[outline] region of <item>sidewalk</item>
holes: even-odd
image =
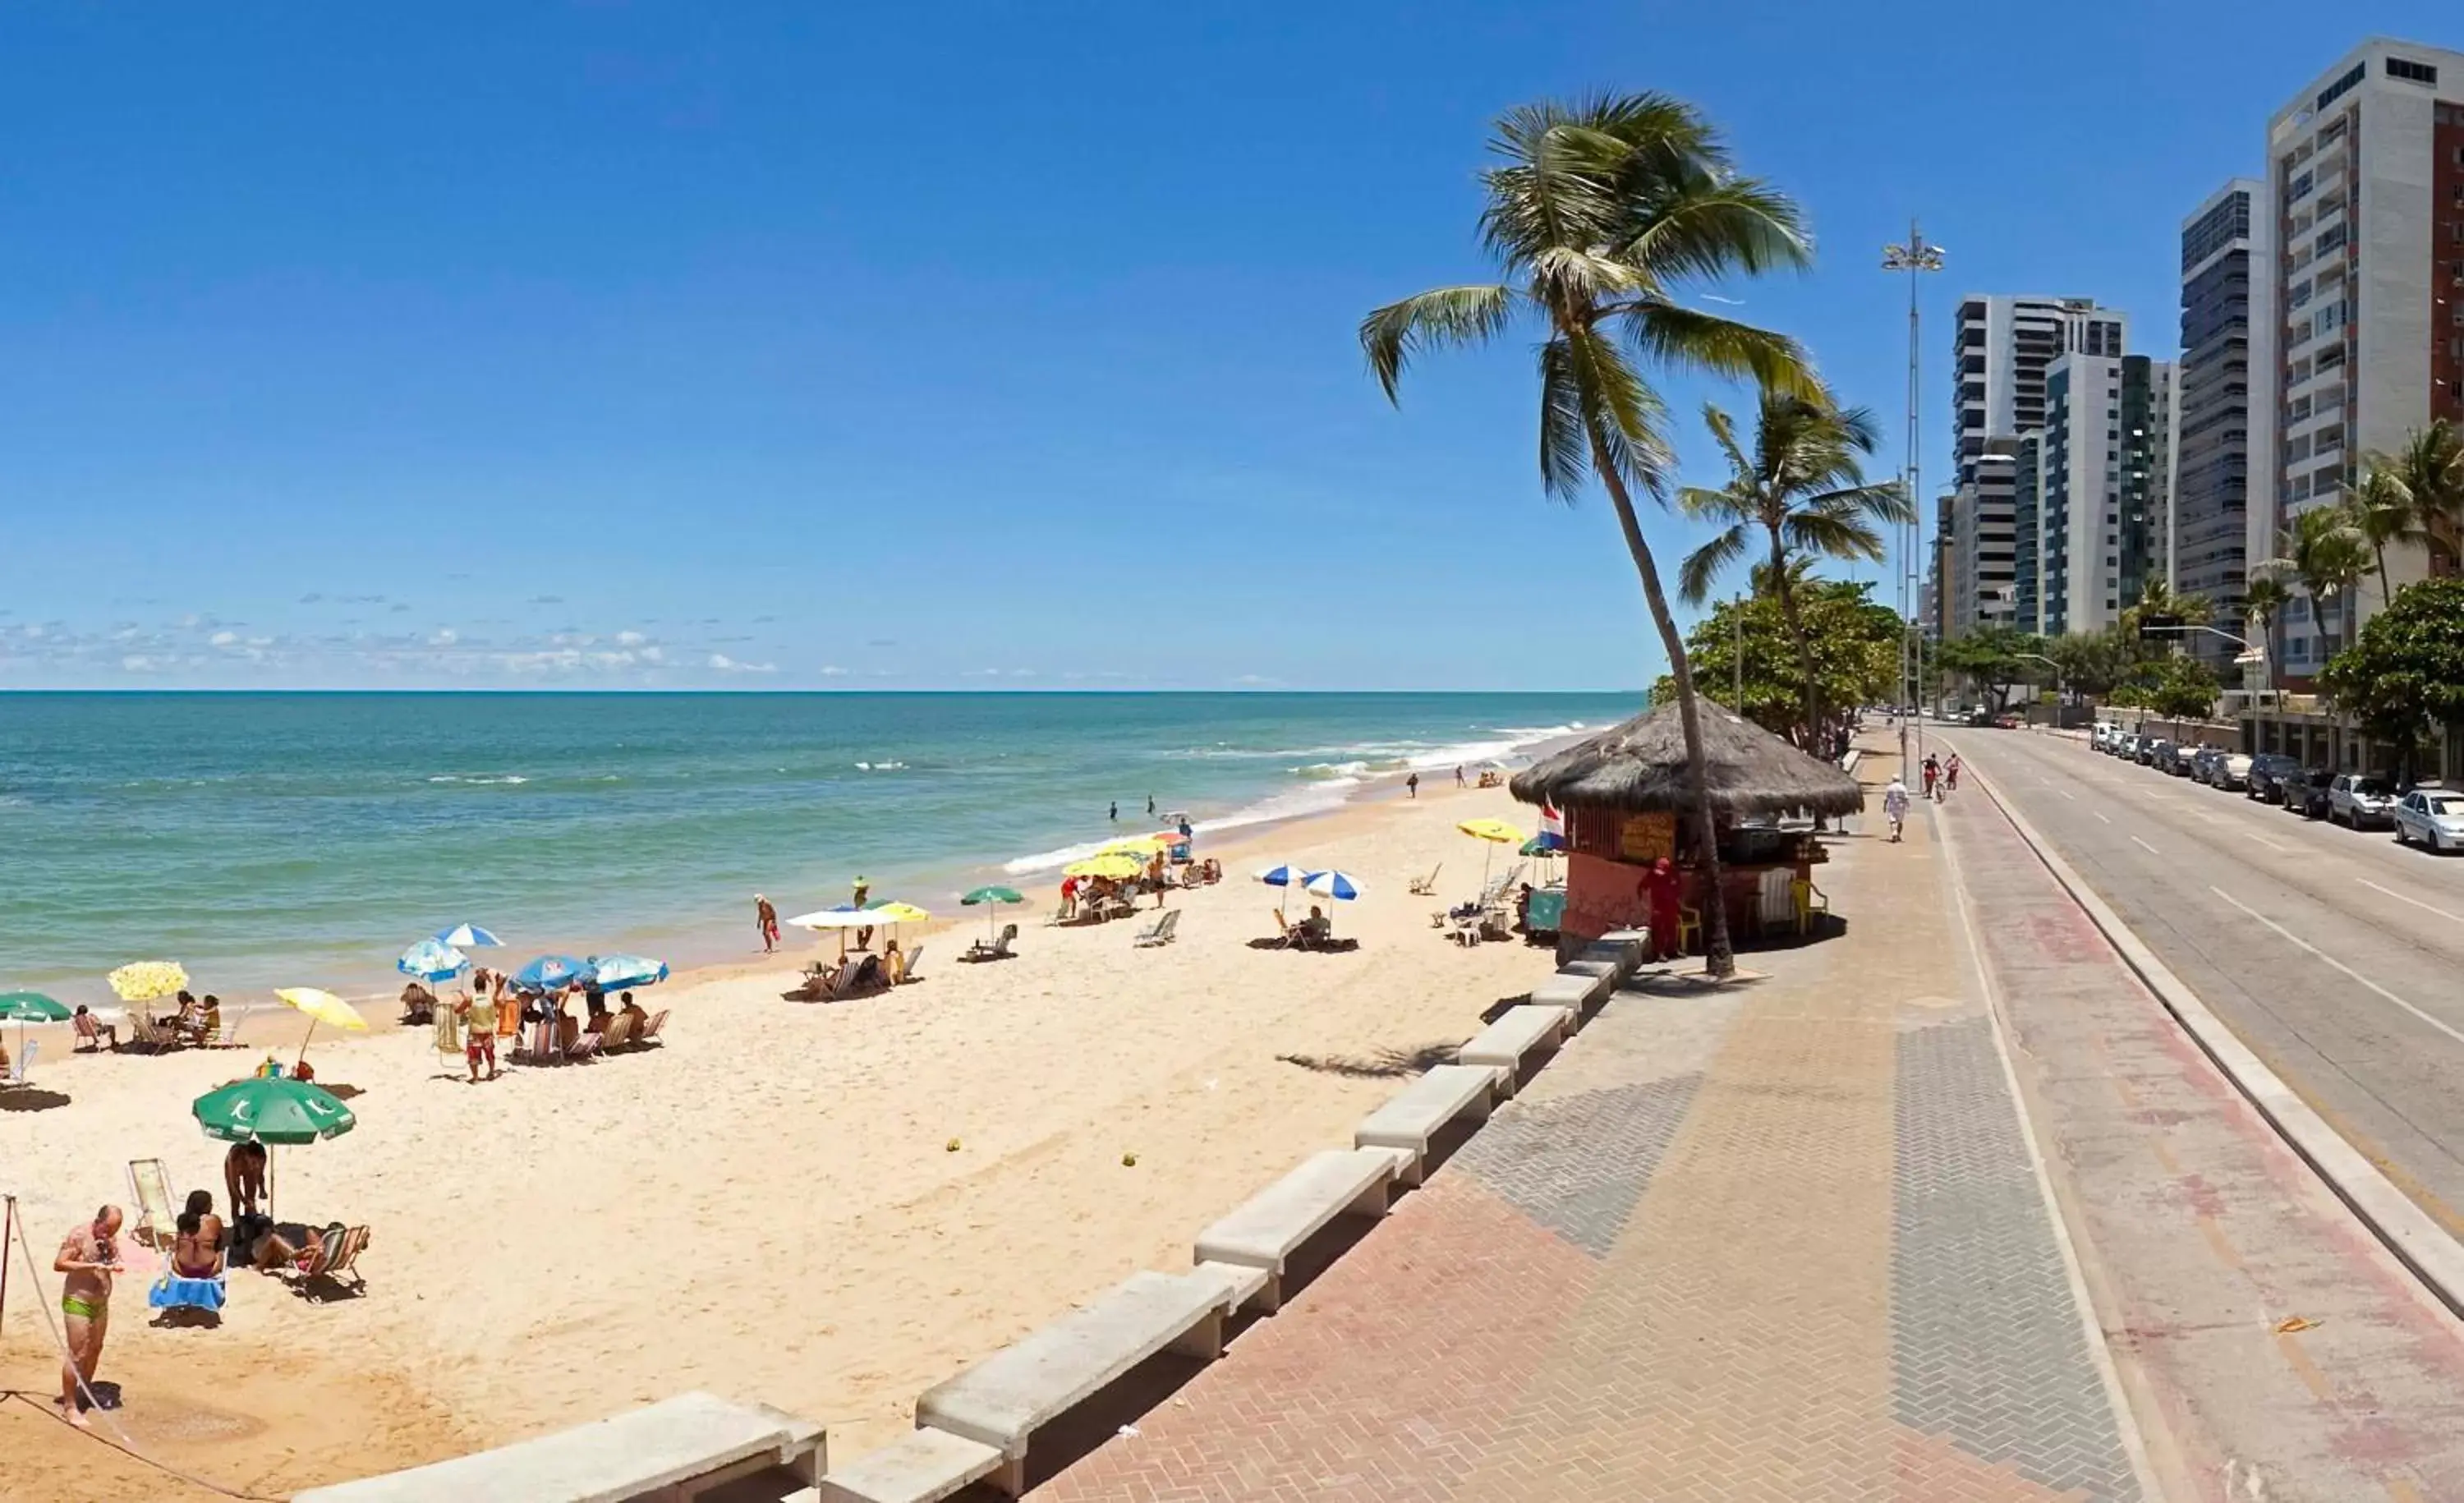
[[[1769,979],[1719,992],[1627,990],[1511,1104],[1278,1315],[1255,1323],[1175,1397],[1035,1491],[1036,1499],[1517,1500],[2124,1500],[2141,1498],[2132,1434],[2075,1284],[1946,888],[1942,855],[1922,817],[1902,847],[1855,836],[1837,841],[1821,880],[1849,927],[1826,942],[1748,958]],[[1862,775],[1877,784],[1892,759],[1870,756]]]

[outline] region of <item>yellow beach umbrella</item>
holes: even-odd
[[[109,973],[106,980],[116,995],[125,1002],[144,1002],[174,994],[189,985],[189,978],[184,968],[176,961],[155,961],[128,963]]]
[[[1150,858],[1168,850],[1170,843],[1158,837],[1151,835],[1125,837],[1113,841],[1101,848],[1097,854],[1127,854],[1142,859]]]
[[[308,1033],[303,1038],[299,1058],[304,1061],[305,1049],[316,1028],[319,1023],[352,1031],[365,1031],[368,1026],[364,1018],[344,1000],[329,991],[312,987],[278,988],[275,995],[282,1003],[307,1015],[311,1019]]]
[[[1524,832],[1504,821],[1491,818],[1480,818],[1461,822],[1457,828],[1461,832],[1482,840],[1504,844],[1519,844],[1527,838]]]
[[[930,912],[916,905],[892,899],[867,911],[867,916],[881,924],[893,924],[927,921],[933,917]]]
[[[1064,867],[1065,874],[1070,876],[1125,879],[1138,875],[1145,868],[1145,863],[1126,854],[1115,853],[1098,855]]]

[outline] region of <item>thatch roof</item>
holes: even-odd
[[[1686,792],[1686,753],[1679,709],[1671,702],[1550,756],[1509,780],[1510,792],[1524,803],[1552,802],[1560,807],[1605,807],[1626,812],[1685,811],[1692,807]],[[1710,799],[1714,811],[1736,817],[1810,812],[1836,816],[1859,812],[1865,799],[1858,783],[1836,766],[1815,759],[1751,722],[1708,700],[1699,700],[1698,715],[1706,756]]]

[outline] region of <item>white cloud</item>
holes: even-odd
[[[615,640],[622,647],[637,647],[647,642],[649,638],[641,631],[628,630],[617,633]]]
[[[834,665],[824,666],[819,670],[821,676],[844,676],[847,674],[847,670],[842,667]]]
[[[458,639],[458,634],[453,629],[440,629],[429,638],[429,645],[435,647],[450,647],[455,644]]]
[[[723,653],[711,653],[708,659],[708,667],[715,671],[729,674],[767,674],[776,672],[775,665],[740,662]]]
[[[228,630],[215,631],[209,639],[209,645],[219,648],[228,648],[237,643],[239,639],[236,633]]]
[[[151,672],[161,666],[155,658],[140,654],[131,654],[122,656],[121,662],[121,670],[132,673],[143,673]]]

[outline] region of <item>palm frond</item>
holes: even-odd
[[[1673,461],[1660,425],[1665,406],[1613,343],[1594,329],[1561,330],[1573,385],[1581,404],[1584,422],[1622,478],[1664,499],[1667,472]]]
[[[1679,580],[1681,597],[1690,605],[1699,605],[1707,598],[1718,576],[1749,551],[1750,522],[1741,519],[1687,555],[1681,565]]]
[[[1906,498],[1903,486],[1898,480],[1861,485],[1822,493],[1807,497],[1800,503],[1805,509],[1843,514],[1877,522],[1903,525],[1918,520],[1918,508]]]
[[[1751,481],[1756,474],[1757,466],[1748,459],[1737,438],[1733,421],[1727,412],[1715,405],[1706,403],[1704,409],[1704,423],[1730,467],[1732,483]]]
[[[1879,562],[1883,556],[1883,538],[1876,528],[1854,512],[1801,508],[1791,511],[1782,526],[1782,537],[1791,550],[1841,558],[1858,557]]]
[[[1620,308],[1619,323],[1631,347],[1653,363],[1732,379],[1749,376],[1766,386],[1789,392],[1807,392],[1819,389],[1808,355],[1793,338],[1657,299],[1643,299]]]
[[[1732,483],[1729,487],[1716,488],[1686,487],[1677,491],[1676,501],[1679,509],[1691,519],[1724,523],[1762,520],[1759,498],[1749,486]]]
[[[1506,285],[1469,285],[1435,289],[1376,309],[1359,326],[1359,340],[1371,366],[1391,403],[1397,400],[1397,382],[1408,361],[1431,348],[1483,343],[1507,325],[1515,310],[1515,290]]]
[[[1539,465],[1546,495],[1572,503],[1591,473],[1592,452],[1571,351],[1563,338],[1553,338],[1542,343],[1539,353],[1541,383]]]
[[[1804,269],[1812,264],[1812,250],[1805,232],[1802,211],[1791,198],[1758,180],[1704,174],[1692,180],[1672,195],[1619,251],[1620,255],[1645,270],[1655,283],[1663,285],[1683,279],[1716,280],[1733,273],[1759,275],[1777,269]]]

